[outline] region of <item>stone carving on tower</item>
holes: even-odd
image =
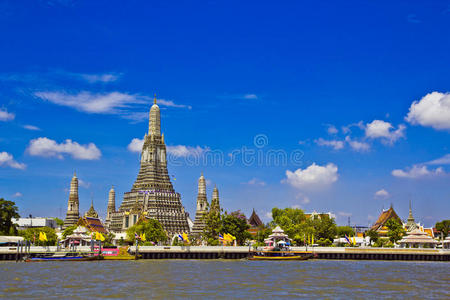
[[[148,134],[145,135],[140,160],[140,169],[137,178],[132,187],[131,191],[124,194],[123,200],[117,212],[111,214],[112,218],[110,229],[117,232],[122,232],[137,222],[142,214],[149,218],[157,219],[170,236],[184,232],[188,233],[189,229],[187,219],[187,214],[182,206],[180,194],[175,191],[170,180],[167,168],[166,153],[166,147],[164,141],[164,135],[161,135],[160,118],[160,111],[159,107],[156,103],[156,97],[155,95],[154,103],[150,109]],[[136,209],[132,211],[136,204],[141,208],[138,213]]]
[[[213,190],[213,193],[211,201],[211,205],[210,210],[214,210],[215,211],[220,212],[220,207],[219,194],[217,186],[215,186]]]
[[[105,225],[108,229],[110,225],[112,218],[112,214],[116,212],[115,199],[115,193],[114,186],[112,186],[109,192],[109,196],[108,200],[107,211],[105,222]]]
[[[411,200],[409,203],[409,214],[406,225],[406,230],[409,232],[414,230],[418,228],[418,227],[412,214]]]
[[[68,203],[68,207],[65,220],[64,221],[63,229],[67,228],[67,227],[75,225],[78,221],[79,217],[79,207],[78,186],[78,178],[76,177],[76,173],[74,172],[73,178],[72,178],[70,186],[70,190]]]
[[[208,212],[208,204],[206,192],[206,182],[204,177],[202,173],[198,181],[198,188],[197,203],[196,214],[194,224],[192,231],[193,234],[201,234],[206,226],[205,222],[204,217]]]
[[[93,204],[93,200],[91,200],[91,204],[90,208],[84,215],[84,217],[95,218],[99,218],[98,214],[95,210]]]

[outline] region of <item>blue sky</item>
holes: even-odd
[[[169,151],[169,171],[188,211],[194,216],[197,181],[202,170],[208,180],[209,198],[214,184],[218,185],[222,206],[229,211],[240,209],[248,215],[254,207],[266,222],[272,207],[292,207],[335,213],[338,224],[346,224],[350,215],[352,224],[366,225],[374,221],[382,209],[392,204],[402,218],[407,218],[409,200],[413,201],[415,219],[429,226],[449,216],[450,202],[450,1],[409,1],[365,3],[358,1],[283,2],[283,6],[272,1],[210,1],[202,3],[151,1],[65,1],[0,1],[0,196],[18,202],[21,215],[65,216],[69,183],[74,170],[82,181],[80,188],[81,213],[88,209],[92,198],[99,213],[105,213],[108,190],[113,183],[116,187],[116,203],[120,203],[124,192],[130,190],[139,169],[139,154],[134,151],[148,128],[148,112],[156,92],[162,115],[162,128]]]

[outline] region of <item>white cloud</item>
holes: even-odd
[[[134,138],[133,138],[129,145],[127,147],[128,150],[132,152],[136,152],[140,153],[142,150],[143,145],[144,143],[144,139]]]
[[[308,167],[304,169],[299,168],[294,172],[287,170],[286,173],[287,178],[283,181],[298,189],[312,189],[329,185],[337,181],[338,179],[338,168],[334,163],[329,163],[325,166],[317,165],[314,163]]]
[[[8,109],[0,109],[0,121],[10,121],[14,119],[15,118],[15,114],[14,113],[10,113],[6,110]]]
[[[40,131],[41,129],[39,127],[31,125],[23,125],[23,129],[24,128],[28,130],[35,131]]]
[[[59,144],[55,141],[45,137],[41,137],[36,139],[31,140],[27,150],[28,153],[33,156],[52,157],[63,158],[63,154],[67,154],[71,156],[75,159],[84,160],[95,160],[101,158],[101,153],[94,143],[90,143],[86,145],[81,145],[67,138],[63,143],[59,143]]]
[[[255,94],[246,94],[242,97],[245,99],[258,99],[258,96]]]
[[[367,143],[354,140],[352,140],[348,135],[345,139],[345,140],[350,146],[353,150],[360,152],[368,151],[370,148],[370,144]]]
[[[16,192],[15,195],[14,193],[12,197],[16,198],[24,196],[23,195],[23,194],[19,192]]]
[[[390,196],[389,192],[384,189],[380,189],[382,190],[378,190],[377,193],[376,191],[374,196],[378,198],[388,198]]]
[[[209,148],[203,148],[199,146],[194,147],[190,146],[181,145],[177,145],[175,146],[167,146],[167,151],[168,153],[177,157],[198,156],[202,155],[205,152],[209,150]]]
[[[192,108],[192,106],[179,104],[174,103],[174,101],[173,100],[157,99],[157,104],[160,105],[168,107],[181,108],[193,109]]]
[[[396,169],[392,171],[392,175],[396,177],[404,178],[417,179],[415,178],[429,177],[434,176],[445,175],[445,173],[441,166],[435,169],[430,169],[429,170],[427,166],[421,166],[415,165],[411,168],[409,168],[406,170]]]
[[[84,188],[88,189],[91,185],[91,184],[92,183],[86,182],[83,180],[79,178],[78,179],[79,185]]]
[[[273,218],[272,213],[270,210],[269,213],[268,211],[265,215],[268,219],[272,219]]]
[[[450,130],[450,93],[446,93],[432,92],[423,97],[420,101],[414,101],[410,107],[409,112],[405,119],[410,123],[415,125],[417,124],[428,127],[431,127],[438,130]]]
[[[450,154],[447,154],[442,157],[428,162],[425,164],[432,165],[445,165],[450,164]]]
[[[307,204],[311,202],[310,198],[309,197],[302,194],[303,193],[298,193],[295,197],[298,201],[299,199],[302,204]]]
[[[266,186],[266,182],[265,182],[261,180],[256,178],[253,178],[248,181],[249,182],[244,182],[243,184],[259,186]]]
[[[346,212],[338,212],[338,215],[344,217],[348,217],[352,216],[352,213]]]
[[[135,95],[134,95],[117,92],[112,92],[103,94],[97,93],[97,94],[86,91],[83,91],[77,94],[71,94],[64,92],[36,92],[35,95],[39,98],[43,99],[58,105],[71,107],[83,112],[103,114],[116,114],[123,113],[123,109],[128,107],[132,104],[141,103],[146,103]]]
[[[0,166],[4,167],[7,166],[13,168],[22,170],[26,168],[26,166],[24,163],[20,163],[15,160],[14,161],[13,155],[10,154],[6,152],[0,152]]]
[[[342,132],[345,134],[347,134],[351,132],[351,128],[354,127],[356,127],[362,130],[366,129],[365,128],[365,126],[362,121],[357,122],[359,123],[353,123],[346,126],[342,126]]]
[[[402,124],[401,123],[395,131],[391,123],[380,120],[375,120],[370,123],[366,124],[365,133],[366,137],[373,139],[379,138],[386,142],[392,144],[400,138],[404,137],[404,132],[407,127]]]
[[[343,141],[335,140],[325,140],[322,138],[320,138],[316,140],[314,142],[320,146],[324,146],[331,147],[335,150],[339,150],[343,148],[344,148],[344,143]]]
[[[338,129],[333,125],[328,125],[327,132],[329,132],[327,133],[331,135],[336,134],[338,133]]]
[[[120,78],[121,74],[109,73],[106,73],[102,74],[75,74],[78,75],[82,78],[90,83],[95,83],[99,82],[106,83],[117,81]]]

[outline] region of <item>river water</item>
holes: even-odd
[[[450,299],[450,264],[445,262],[362,261],[315,260],[282,262],[271,262],[236,260],[141,260],[137,261],[65,262],[20,263],[0,261],[0,297],[9,299],[22,298],[58,298],[69,297],[82,299],[89,298],[250,298],[254,299],[295,297],[300,298],[368,298],[372,299],[387,298],[425,298]]]

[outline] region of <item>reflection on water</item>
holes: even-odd
[[[268,298],[293,296],[307,298],[319,297],[324,298],[378,298],[382,297],[395,298],[450,298],[449,285],[450,280],[449,263],[437,262],[350,261],[320,260],[282,262],[233,260],[142,260],[136,261],[66,262],[23,263],[0,262],[0,298],[21,298],[25,297],[42,298],[70,296],[76,298],[186,298],[216,297],[225,298]]]

